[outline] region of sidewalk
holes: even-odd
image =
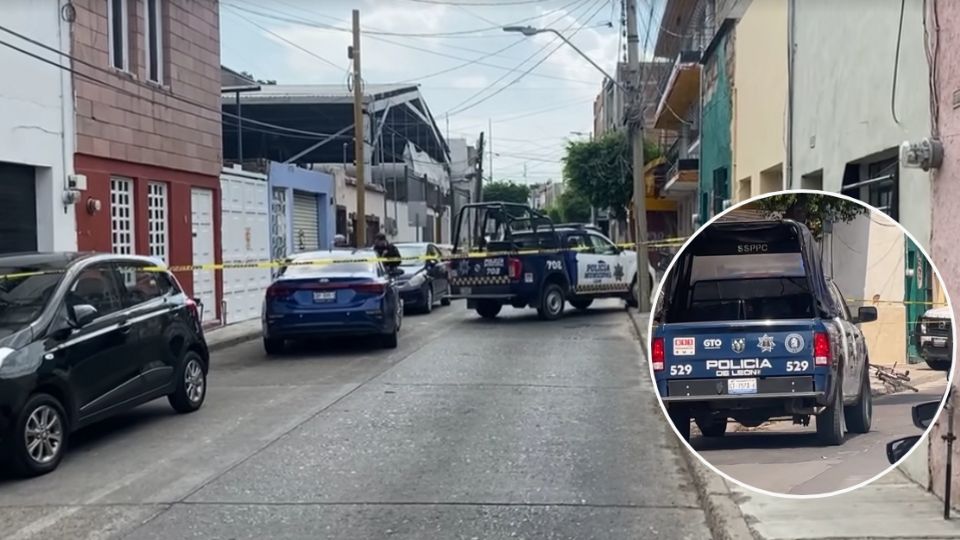
[[[205,328],[204,332],[208,347],[211,352],[217,351],[248,341],[258,338],[261,334],[261,322],[259,318],[248,320],[222,326],[214,326],[209,328]]]
[[[762,495],[725,480],[708,468],[695,456],[684,447],[680,451],[686,462],[715,539],[734,540],[828,540],[851,539],[960,539],[960,513],[951,521],[942,520],[942,501],[907,478],[900,470],[896,469],[869,485],[849,493],[828,498],[800,500]],[[649,316],[629,309],[629,315],[645,346]]]

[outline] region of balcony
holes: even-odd
[[[684,126],[682,119],[686,117],[690,107],[699,101],[701,67],[699,51],[682,51],[676,59],[657,108],[654,127],[658,129],[678,131]]]
[[[697,154],[691,150],[699,145],[699,137],[691,144],[687,138],[681,137],[666,151],[666,159],[669,166],[665,175],[665,183],[661,191],[662,195],[666,198],[676,200],[684,199],[697,193],[699,182],[699,160]]]

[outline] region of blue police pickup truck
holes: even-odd
[[[722,437],[731,419],[744,426],[755,427],[772,420],[785,420],[806,426],[815,416],[817,437],[823,445],[842,445],[846,432],[865,433],[871,429],[872,408],[868,351],[859,324],[877,320],[876,307],[862,307],[852,315],[837,285],[824,275],[817,247],[808,229],[793,220],[715,223],[702,230],[682,251],[669,273],[655,312],[650,347],[652,369],[658,392],[676,429],[688,441],[693,420],[704,437]]]
[[[452,259],[449,265],[450,297],[467,299],[467,308],[476,310],[480,316],[491,319],[497,317],[504,305],[536,308],[541,319],[553,320],[561,318],[566,301],[581,311],[587,309],[596,298],[622,298],[631,306],[636,304],[637,260],[635,252],[621,249],[599,232],[588,226],[576,225],[555,226],[548,216],[521,204],[498,202],[484,202],[465,205],[458,214]],[[656,285],[656,272],[650,274],[651,285]]]

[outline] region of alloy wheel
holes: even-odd
[[[205,382],[202,367],[197,360],[191,359],[187,365],[184,372],[184,379],[187,398],[194,403],[199,402],[203,397],[205,389]]]
[[[27,453],[32,460],[39,464],[46,464],[56,459],[62,447],[64,435],[63,423],[59,413],[52,407],[48,405],[41,405],[30,414],[25,425],[24,436]]]

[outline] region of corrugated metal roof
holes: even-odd
[[[344,84],[319,84],[317,85],[263,85],[260,91],[248,93],[241,96],[242,103],[259,103],[257,102],[316,104],[353,102],[353,92]],[[376,99],[387,94],[392,94],[410,92],[419,92],[417,85],[403,84],[383,84],[379,85],[366,85],[364,90],[365,98],[370,99]],[[234,96],[224,95],[223,100],[230,103],[236,100]]]

